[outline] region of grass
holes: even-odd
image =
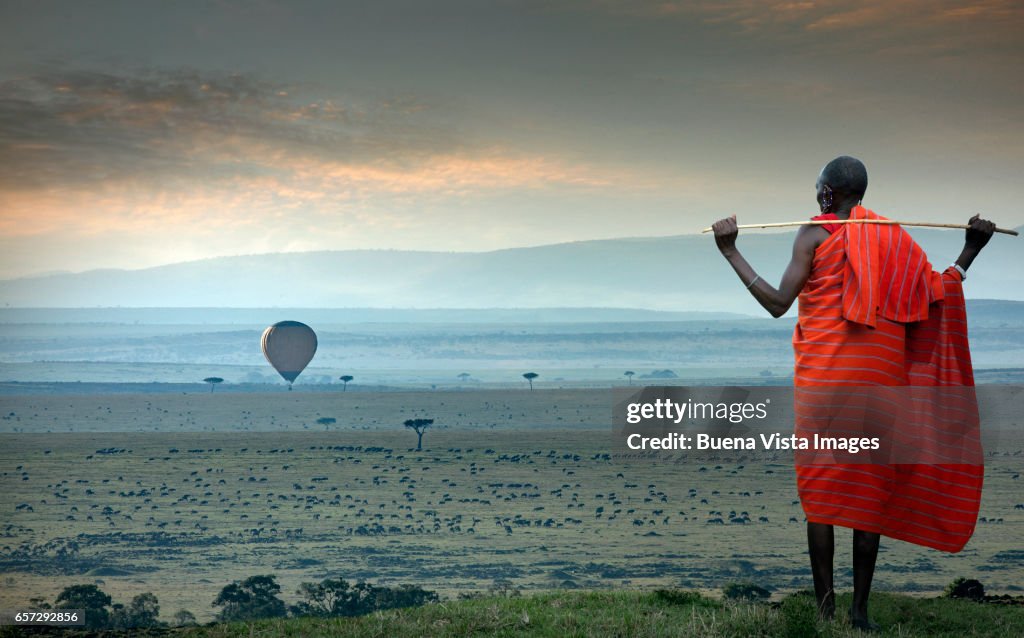
[[[841,616],[831,623],[817,623],[813,597],[796,593],[775,604],[722,602],[689,592],[606,591],[545,594],[511,598],[487,598],[441,603],[418,608],[378,613],[358,618],[313,619],[301,618],[215,625],[182,630],[175,635],[191,638],[240,638],[254,636],[344,636],[400,638],[406,636],[536,636],[541,637],[626,636],[637,637],[706,636],[710,637],[751,636],[798,638],[804,636],[864,636]],[[879,594],[872,597],[873,615],[882,628],[880,636],[921,637],[1003,636],[1024,635],[1024,607],[998,606],[946,599],[924,599],[892,594]],[[840,610],[849,605],[849,597],[839,596]]]
[[[300,583],[338,577],[382,585],[417,584],[451,598],[507,580],[525,591],[678,588],[718,591],[724,584],[748,579],[779,595],[810,586],[802,511],[796,497],[791,463],[667,464],[609,458],[609,391],[567,390],[448,392],[233,394],[218,391],[184,395],[65,395],[4,397],[0,425],[25,431],[0,433],[0,577],[0,608],[20,608],[36,595],[50,601],[69,584],[94,583],[121,604],[142,591],[155,593],[165,614],[187,608],[202,622],[213,618],[211,603],[223,586],[255,574],[276,574],[286,603],[294,603]],[[1024,523],[1017,456],[988,462],[982,516],[999,523],[982,522],[966,551],[952,556],[903,543],[882,541],[875,591],[937,593],[957,576],[980,579],[993,594],[1018,593],[1024,556],[1015,542]],[[837,587],[849,589],[849,531],[837,533]],[[420,453],[414,452],[415,436],[400,426],[409,417],[436,418]],[[733,513],[750,512],[745,524],[710,524]],[[327,431],[315,421],[324,415],[338,419]]]
[[[374,638],[491,636],[584,637],[647,637],[700,636],[710,638],[746,637],[822,638],[863,638],[866,634],[852,628],[841,612],[833,622],[818,622],[813,596],[808,593],[794,593],[775,603],[723,601],[691,591],[673,590],[644,591],[610,590],[604,591],[545,593],[519,597],[490,597],[444,602],[416,608],[380,612],[356,618],[291,618],[208,625],[198,627],[90,633],[78,629],[54,634],[83,638],[93,635],[111,638],[127,636],[173,636],[177,638],[333,637]],[[882,629],[875,636],[946,638],[1024,635],[1024,606],[995,605],[945,598],[917,598],[904,595],[880,593],[872,595],[872,616]],[[19,635],[17,628],[0,628],[0,638]],[[838,596],[838,609],[845,610],[850,602],[849,594]]]

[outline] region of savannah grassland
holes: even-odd
[[[339,636],[386,638],[459,637],[470,635],[535,636],[544,638],[626,636],[633,638],[783,636],[787,638],[863,638],[864,632],[853,628],[841,613],[831,622],[816,622],[815,598],[808,592],[798,592],[771,603],[724,600],[680,590],[607,590],[550,592],[510,598],[494,597],[454,601],[408,609],[381,612],[355,618],[295,618],[212,625],[175,631],[172,635],[188,638],[244,638],[256,635],[320,638]],[[1024,634],[1024,608],[945,598],[924,599],[901,594],[875,593],[872,597],[872,612],[882,630],[873,635],[906,638],[961,638],[965,636],[1016,636]],[[836,603],[841,610],[849,608],[851,595],[841,594]]]
[[[709,591],[747,579],[781,594],[810,586],[801,513],[790,463],[673,464],[620,460],[610,456],[610,390],[339,391],[210,393],[195,389],[182,393],[5,395],[0,426],[1,608],[18,608],[36,596],[51,600],[64,586],[96,582],[118,602],[144,591],[156,593],[165,616],[185,607],[203,621],[213,617],[211,602],[225,583],[256,574],[276,573],[287,602],[294,602],[298,583],[336,577],[385,584],[415,583],[452,597],[507,581],[525,590],[673,587]],[[979,578],[990,594],[1019,593],[1024,567],[1020,450],[1010,450],[988,461],[980,524],[967,549],[955,556],[894,541],[883,541],[875,589],[936,595],[957,576]],[[849,532],[839,531],[836,563],[840,591],[850,588]],[[400,425],[409,418],[434,418],[421,452],[415,451],[415,435]]]

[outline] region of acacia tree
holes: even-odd
[[[110,612],[108,608],[112,602],[112,598],[93,584],[80,584],[67,587],[55,598],[54,609],[84,609],[85,627],[93,629],[103,629],[108,627],[110,623]]]
[[[347,384],[355,378],[351,375],[344,375],[338,378],[343,382],[343,392],[347,390]]]
[[[151,627],[159,625],[159,603],[157,597],[153,594],[148,592],[137,595],[133,598],[129,607],[129,617],[133,627]]]
[[[533,391],[533,380],[540,376],[536,373],[532,372],[527,372],[522,375],[529,383],[530,390]]]
[[[628,371],[624,372],[624,374],[628,379],[630,387],[632,384],[632,378],[635,374],[635,372],[633,371]]]
[[[425,431],[433,424],[434,420],[432,419],[409,419],[404,422],[404,426],[415,431],[418,436],[417,451],[422,450],[422,437]]]
[[[149,591],[135,596],[127,607],[120,604],[113,604],[113,611],[110,616],[110,625],[116,629],[126,629],[161,626],[162,624],[159,620],[159,603],[157,597]]]
[[[464,372],[457,375],[457,377],[460,381],[464,383],[469,380],[471,376],[469,373]]]
[[[235,582],[224,587],[213,602],[213,606],[218,606],[222,608],[218,615],[219,620],[226,622],[278,617],[286,616],[286,605],[278,596],[281,590],[273,575],[260,575],[250,577],[240,582]]]
[[[324,617],[334,615],[341,615],[339,610],[343,607],[350,589],[349,583],[343,579],[332,579],[328,578],[319,583],[305,582],[301,583],[297,593],[305,599],[292,607],[292,613],[297,616],[319,616]]]
[[[203,378],[203,382],[210,384],[210,390],[212,394],[216,385],[222,383],[225,379],[218,377],[209,377],[204,379]]]

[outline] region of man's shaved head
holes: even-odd
[[[854,157],[846,156],[841,156],[832,160],[823,168],[819,178],[819,184],[830,186],[838,198],[853,196],[857,200],[861,200],[865,194],[868,183],[867,171],[863,163]]]

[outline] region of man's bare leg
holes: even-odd
[[[807,537],[819,619],[824,620],[830,620],[834,617],[835,609],[835,596],[833,580],[834,530],[832,525],[808,522],[807,527]]]
[[[853,571],[854,589],[850,617],[852,625],[859,629],[872,631],[877,630],[878,626],[868,620],[868,600],[879,547],[880,535],[876,533],[871,533],[858,530],[853,530]]]

